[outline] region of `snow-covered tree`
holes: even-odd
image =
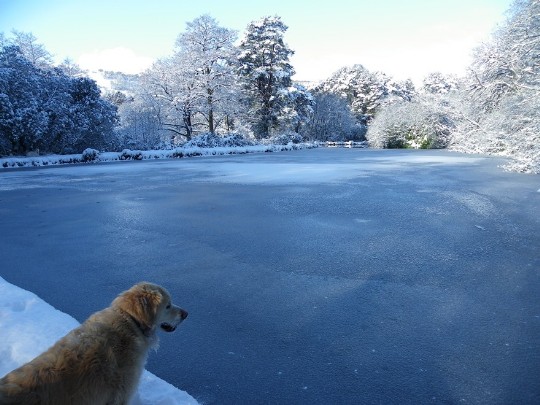
[[[452,75],[445,75],[439,72],[429,73],[424,79],[423,82],[422,89],[425,93],[434,94],[446,94],[450,92],[458,89],[459,79]]]
[[[12,33],[12,38],[8,41],[13,45],[18,46],[24,57],[28,60],[35,66],[41,68],[50,68],[53,64],[53,59],[51,54],[46,50],[44,45],[37,42],[37,38],[32,33],[13,30]]]
[[[365,128],[374,117],[383,105],[397,101],[404,100],[410,100],[414,94],[414,87],[410,81],[404,82],[398,82],[381,72],[371,72],[363,66],[358,64],[351,67],[345,67],[340,69],[329,78],[320,84],[316,90],[320,92],[331,93],[346,99],[359,124]]]
[[[245,91],[245,103],[248,109],[253,131],[257,138],[266,138],[279,128],[281,119],[289,113],[290,97],[290,92],[295,90],[291,88],[292,82],[291,78],[295,72],[289,61],[289,57],[294,53],[284,41],[284,34],[288,27],[282,21],[279,16],[265,17],[249,24],[239,45],[238,68],[238,73],[242,80]]]
[[[364,125],[360,124],[351,110],[351,108],[346,98],[332,93],[319,90],[316,88],[311,91],[313,101],[312,112],[307,122],[301,131],[305,139],[323,141],[341,141],[352,140],[361,141],[365,140],[365,135],[366,129]]]
[[[177,49],[177,60],[186,65],[183,70],[184,80],[195,83],[193,91],[198,99],[194,106],[196,114],[202,115],[209,133],[213,133],[226,122],[229,112],[230,105],[237,102],[238,93],[234,69],[232,64],[234,55],[234,42],[236,38],[236,32],[218,25],[217,21],[209,15],[204,15],[188,23],[186,31],[179,35],[176,43]]]
[[[6,154],[10,153],[21,154],[37,150],[60,153],[78,151],[90,146],[99,148],[107,145],[116,121],[116,108],[101,98],[96,83],[87,78],[73,78],[65,75],[61,69],[50,67],[42,69],[28,60],[18,46],[9,45],[0,49],[0,140],[1,153]]]
[[[58,67],[60,70],[68,76],[73,77],[81,77],[86,76],[86,72],[77,64],[72,60],[68,58],[66,58]]]
[[[167,147],[171,146],[169,139],[161,137],[164,132],[160,123],[157,112],[155,108],[155,99],[149,96],[143,94],[139,94],[134,97],[130,98],[123,102],[118,106],[118,112],[120,119],[120,125],[115,131],[118,144],[120,149],[128,148],[131,149],[156,149],[164,146]]]
[[[135,75],[116,72],[104,72],[104,78],[110,81],[112,90],[105,94],[104,98],[118,108],[119,124],[115,129],[115,135],[116,149],[155,149],[172,146],[168,131],[164,131],[159,118],[159,107],[156,98],[148,90],[143,79],[144,75]]]
[[[4,33],[2,32],[0,32],[0,48],[3,48],[8,46],[9,45],[8,40]]]
[[[470,74],[473,93],[487,111],[495,108],[500,100],[507,95],[512,94],[524,89],[540,92],[540,0],[518,0],[513,3],[508,21],[493,35],[492,40],[477,49]]]
[[[462,120],[455,134],[452,146],[459,150],[501,154],[514,158],[517,162],[512,165],[513,169],[532,172],[540,172],[540,141],[538,128],[540,127],[540,110],[538,104],[540,97],[540,0],[516,0],[513,5],[508,19],[494,34],[491,41],[481,46],[477,51],[468,77],[470,90],[464,101],[464,114],[466,119]]]
[[[447,147],[456,124],[454,114],[442,100],[433,98],[427,99],[418,98],[412,101],[402,101],[384,106],[377,115],[369,127],[367,134],[367,139],[372,147],[385,148],[413,148],[417,149],[442,148]]]
[[[69,108],[69,112],[65,114],[70,117],[72,125],[72,130],[64,132],[61,138],[52,143],[56,151],[69,152],[78,152],[90,147],[108,149],[109,145],[115,141],[112,139],[114,127],[117,125],[117,110],[115,106],[101,98],[101,93],[95,81],[86,77],[79,78],[68,78],[69,82],[67,93],[70,101]],[[67,78],[62,73],[61,77]]]
[[[394,102],[412,101],[418,93],[411,79],[401,81],[390,78],[386,81],[385,85],[387,89],[387,97],[383,100],[383,104],[390,104]]]
[[[158,60],[143,76],[146,90],[153,95],[156,101],[156,110],[161,126],[167,131],[171,133],[170,139],[172,145],[182,141],[182,138],[190,140],[194,132],[194,126],[193,119],[197,104],[200,100],[200,93],[196,87],[196,83],[189,68],[189,61],[183,59],[177,54],[174,56]]]
[[[365,130],[358,125],[354,116],[351,111],[346,99],[332,93],[320,92],[315,91],[313,94],[314,101],[313,112],[309,120],[301,132],[307,139],[325,141],[362,140]]]
[[[300,133],[301,129],[308,123],[313,113],[314,99],[310,92],[303,86],[297,83],[293,83],[292,86],[281,91],[281,97],[284,99],[283,108],[279,117],[279,129],[283,132],[291,131],[295,133]]]
[[[154,96],[157,102],[157,111],[162,127],[172,134],[171,140],[173,144],[185,139],[189,140],[195,133],[220,131],[225,132],[231,129],[238,112],[239,89],[233,64],[235,49],[233,43],[236,37],[236,32],[219,26],[215,19],[206,14],[188,23],[186,31],[177,37],[175,55],[158,60],[144,76],[147,91]]]
[[[48,123],[48,116],[41,103],[44,98],[43,93],[43,81],[38,69],[24,57],[19,47],[15,46],[8,46],[0,49],[0,135],[5,153],[23,153],[37,149],[45,136]]]

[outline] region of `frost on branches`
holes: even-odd
[[[140,88],[134,99],[140,104],[130,103],[140,109],[145,105],[152,107],[145,110],[155,115],[163,134],[169,134],[169,139],[162,139],[163,143],[174,147],[202,133],[225,135],[232,133],[240,133],[257,138],[266,138],[277,133],[293,132],[298,133],[309,119],[312,112],[313,99],[305,88],[292,82],[291,77],[295,72],[287,60],[292,51],[284,44],[283,37],[286,27],[278,17],[268,17],[249,25],[246,33],[238,48],[233,45],[236,39],[236,32],[222,27],[210,16],[204,15],[188,23],[185,31],[178,36],[174,55],[160,59],[142,76]],[[139,100],[146,100],[142,105]]]
[[[145,88],[153,96],[160,122],[164,129],[171,134],[171,143],[176,145],[176,138],[190,140],[194,134],[202,132],[214,133],[220,129],[231,130],[233,121],[235,117],[238,94],[233,66],[235,32],[218,25],[217,21],[206,14],[187,23],[186,31],[178,36],[174,55],[157,61],[144,77]]]
[[[452,134],[455,129],[458,118],[456,107],[459,103],[459,97],[457,79],[440,73],[433,73],[426,77],[419,92],[412,94],[410,100],[400,99],[385,104],[375,118],[369,128],[367,138],[372,147],[385,148],[408,148],[421,149],[444,148],[449,144]]]
[[[408,102],[388,103],[379,108],[376,116],[370,126],[367,136],[373,147],[443,147],[448,144],[450,148],[464,152],[496,154],[512,158],[506,167],[511,170],[525,172],[540,173],[540,0],[517,0],[513,5],[508,19],[493,36],[491,41],[478,48],[468,75],[460,80],[439,74],[432,74],[425,79],[422,90]]]
[[[319,85],[316,90],[320,92],[335,94],[347,100],[353,113],[359,122],[367,126],[385,102],[397,99],[409,100],[414,92],[414,87],[410,81],[402,82],[395,81],[383,73],[379,72],[371,72],[361,65],[353,65],[355,66],[341,68],[330,77]]]
[[[344,117],[345,121],[334,137],[340,133],[348,133],[348,139],[364,140],[368,126],[384,105],[401,100],[410,100],[414,92],[414,87],[411,81],[399,82],[380,72],[371,72],[361,65],[341,68],[329,78],[316,87],[315,92],[325,104],[332,100],[327,96],[332,95],[345,101],[350,112],[356,121],[354,127],[348,124],[349,119],[346,113]],[[334,99],[333,103],[338,102]]]
[[[457,150],[499,154],[513,158],[513,162],[508,165],[509,169],[526,172],[540,173],[540,0],[518,0],[513,5],[510,16],[506,22],[494,35],[491,41],[478,49],[468,77],[469,91],[466,98],[467,106],[465,113],[468,119],[463,120],[455,135],[452,147]]]

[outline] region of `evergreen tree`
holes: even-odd
[[[243,82],[246,93],[245,102],[252,118],[251,126],[256,138],[268,138],[280,125],[280,119],[286,113],[284,109],[290,101],[289,94],[292,82],[291,78],[295,73],[293,68],[289,62],[289,58],[294,52],[285,44],[283,36],[288,27],[283,23],[280,17],[267,17],[249,24],[244,36],[239,45],[238,72]]]
[[[313,109],[315,102],[313,97],[309,91],[302,85],[295,83],[283,93],[282,91],[284,99],[288,94],[288,99],[280,117],[281,125],[281,129],[286,132],[286,131],[291,130],[295,133],[300,133],[300,131],[310,120],[314,110]]]

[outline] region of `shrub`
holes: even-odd
[[[294,144],[298,144],[303,142],[303,138],[300,134],[293,132],[288,132],[271,137],[269,140],[270,143],[278,145],[287,145],[290,143]]]
[[[237,134],[233,134],[224,136],[220,136],[215,134],[206,133],[194,137],[189,141],[183,145],[184,148],[197,147],[202,148],[225,147],[235,147],[252,146],[254,143],[246,139],[241,135]]]
[[[125,149],[120,153],[119,158],[121,160],[142,160],[143,156],[142,151],[133,151],[129,149]]]
[[[442,104],[430,102],[425,101],[402,102],[388,105],[383,108],[373,121],[368,130],[367,139],[372,147],[385,148],[411,148],[420,149],[443,148],[448,145],[451,133],[455,125],[451,112]]]
[[[85,162],[91,162],[97,160],[97,159],[99,156],[99,151],[95,149],[90,148],[86,148],[82,153],[82,161]]]

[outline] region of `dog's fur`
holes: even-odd
[[[52,347],[28,363],[4,376],[0,381],[0,404],[56,404],[91,405],[105,404],[110,405],[127,404],[135,391],[146,360],[149,348],[156,343],[155,332],[159,328],[171,333],[187,316],[187,312],[180,308],[172,305],[169,293],[163,288],[154,284],[143,282],[120,294],[108,308],[94,314],[80,326],[55,343]]]

